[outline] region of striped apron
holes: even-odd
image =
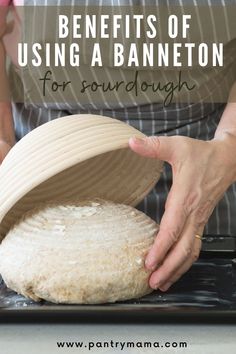
[[[98,114],[118,119],[127,123],[138,129],[147,135],[164,136],[180,135],[203,140],[208,140],[212,139],[225,107],[225,103],[203,103],[201,96],[198,103],[190,103],[172,104],[166,107],[160,102],[151,102],[147,99],[141,106],[134,95],[133,100],[133,105],[125,107],[119,104],[119,96],[117,100],[117,105],[111,105],[105,99],[102,105],[90,107],[79,103],[75,106],[71,107],[71,105],[60,107],[56,105],[54,107],[36,106],[27,106],[21,103],[13,103],[13,112],[17,141],[36,127],[49,121],[63,116],[75,114]],[[208,222],[205,228],[205,233],[215,235],[231,235],[236,237],[236,183],[228,189],[223,198],[218,204]],[[170,167],[166,163],[162,177],[156,186],[138,207],[151,217],[159,222],[164,212],[164,207],[168,192],[170,190],[172,177]],[[79,1],[76,2],[63,0],[54,1],[40,0],[37,5],[68,5],[79,4]],[[216,83],[219,81],[218,74],[213,71],[210,75],[202,71],[204,81]],[[110,5],[117,6],[127,4],[127,1],[117,0],[100,0],[99,5]],[[231,70],[226,71],[224,78],[225,87],[229,90],[233,82]],[[14,86],[15,81],[20,79],[14,67],[10,72],[10,80]],[[168,7],[169,1],[153,0],[149,3],[158,5],[163,4]],[[129,0],[128,4],[144,4],[144,1],[138,0]],[[95,4],[98,5],[98,1],[85,0],[87,5]],[[36,2],[26,0],[24,5],[36,5]],[[186,1],[179,0],[175,4],[183,5]],[[216,0],[217,3],[224,5],[224,0]],[[229,60],[229,67],[235,59],[234,57]],[[188,3],[195,4],[195,0],[188,0]],[[145,1],[146,6],[149,1]]]

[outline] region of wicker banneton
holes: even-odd
[[[0,168],[0,235],[2,240],[9,230],[21,217],[26,212],[36,207],[40,203],[58,201],[66,201],[70,199],[88,199],[99,198],[132,206],[137,205],[149,192],[153,188],[160,176],[162,168],[162,161],[141,157],[130,150],[128,143],[130,137],[135,136],[143,137],[144,135],[139,131],[121,121],[101,116],[91,115],[73,115],[51,121],[35,129],[14,146],[3,162]]]

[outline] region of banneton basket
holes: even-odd
[[[42,202],[58,200],[63,202],[69,199],[80,199],[97,197],[115,202],[133,206],[137,205],[149,192],[158,180],[162,170],[162,161],[142,157],[131,151],[128,145],[129,138],[133,136],[143,137],[144,134],[121,121],[101,116],[84,114],[64,117],[49,122],[39,127],[28,134],[15,145],[3,162],[0,168],[0,240],[2,240],[9,230],[25,212],[32,209]]]

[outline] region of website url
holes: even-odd
[[[81,341],[75,342],[57,342],[57,347],[63,349],[74,348],[74,349],[78,348],[79,349],[86,348],[90,351],[91,350],[98,349],[111,348],[118,349],[122,351],[128,348],[151,348],[162,349],[167,348],[171,349],[175,348],[182,348],[187,349],[188,345],[187,342],[182,341],[180,342],[161,342],[157,341],[153,342],[147,341],[132,342],[134,341],[119,342],[111,340],[112,341],[100,341],[94,342],[96,341],[82,342]]]

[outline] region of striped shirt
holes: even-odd
[[[31,130],[48,121],[67,115],[81,113],[101,114],[124,121],[148,135],[181,135],[203,140],[208,140],[212,139],[224,109],[227,95],[235,79],[235,69],[236,65],[235,52],[236,45],[233,37],[227,29],[228,17],[226,4],[235,4],[235,1],[218,0],[214,1],[208,0],[177,0],[171,1],[153,0],[149,1],[133,0],[126,1],[122,0],[99,0],[100,7],[107,5],[115,6],[128,5],[163,5],[167,11],[171,11],[170,7],[175,4],[184,8],[186,4],[194,5],[199,23],[199,41],[202,42],[203,37],[201,19],[198,14],[198,5],[203,4],[209,7],[209,19],[212,23],[213,36],[217,42],[218,28],[211,14],[211,7],[217,5],[222,7],[222,28],[225,28],[225,36],[222,40],[226,48],[226,66],[221,71],[213,69],[209,70],[200,69],[192,70],[185,69],[183,73],[193,80],[201,76],[197,102],[192,104],[190,96],[187,103],[174,103],[164,108],[162,102],[162,96],[159,100],[144,93],[140,101],[133,93],[129,95],[130,103],[125,105],[121,103],[125,101],[120,93],[115,93],[115,99],[111,105],[104,94],[99,102],[94,102],[89,95],[82,101],[78,99],[77,104],[71,104],[63,101],[63,96],[60,103],[36,105],[32,104],[13,103],[13,111],[17,140],[21,138]],[[236,184],[233,184],[228,190],[215,209],[205,229],[206,234],[236,235]],[[161,179],[156,186],[138,207],[159,222],[163,214],[166,197],[171,186],[171,172],[170,167],[166,165]],[[113,69],[108,66],[103,68],[102,75],[108,80],[116,75],[124,79],[133,73],[131,69]],[[59,1],[39,0],[36,5],[78,5],[80,1],[57,0]],[[168,80],[168,70],[146,70],[144,74],[148,77],[156,76]],[[212,94],[213,87],[221,90],[223,97],[220,103],[215,103]],[[11,69],[10,80],[13,85],[22,79]],[[86,5],[98,5],[98,1],[85,0]],[[97,79],[98,71],[94,68],[91,72],[92,78]],[[25,0],[24,5],[35,5],[37,1]],[[207,103],[202,102],[207,92],[209,98]],[[40,89],[35,81],[35,90]],[[35,73],[30,73],[33,81]],[[83,74],[77,70],[78,77]],[[71,93],[77,98],[76,92]]]

